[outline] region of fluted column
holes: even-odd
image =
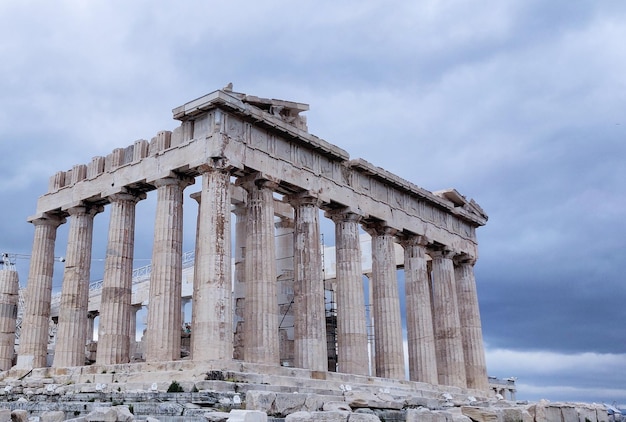
[[[53,367],[62,367],[83,366],[85,362],[85,346],[87,342],[89,288],[94,216],[104,209],[100,206],[91,207],[83,205],[71,208],[67,211],[70,215],[70,222],[64,274],[59,311],[57,338]]]
[[[279,309],[279,337],[280,359],[281,365],[286,366],[294,366],[294,360],[294,285],[294,222],[293,217],[283,216],[275,224],[275,236],[276,266],[278,285],[278,294],[277,298]]]
[[[428,243],[426,237],[415,235],[407,235],[401,242],[404,249],[404,263],[407,337],[409,364],[409,380],[434,384],[438,383],[435,341],[433,327],[430,287],[425,252],[425,247]]]
[[[25,297],[25,306],[21,329],[20,346],[16,367],[21,369],[45,367],[49,334],[49,326],[54,257],[54,251],[57,229],[59,225],[65,222],[64,218],[51,215],[47,215],[32,221],[35,227],[35,232],[28,279]]]
[[[230,184],[229,168],[220,161],[202,166],[199,170],[202,174],[202,187],[199,204],[193,294],[191,355],[193,360],[232,359],[233,355],[231,263]]]
[[[375,329],[375,356],[376,376],[395,379],[405,379],[405,371],[402,327],[394,247],[394,237],[396,230],[382,224],[370,224],[366,228],[372,237],[372,287],[373,313]]]
[[[201,211],[202,199],[201,201],[202,191],[191,193],[190,197],[198,203],[197,217],[196,226],[194,256],[194,268],[195,268],[199,254],[200,236],[201,217],[202,217]],[[195,271],[194,269],[193,289],[192,294],[192,298],[191,329],[193,329],[194,313],[194,309],[197,303],[195,296],[195,288],[196,284]],[[194,347],[194,336],[190,334],[190,354]],[[202,339],[198,339],[198,341],[202,341]]]
[[[134,249],[135,215],[136,203],[141,199],[145,198],[145,194],[140,195],[124,192],[109,196],[111,204],[109,229],[102,292],[98,332],[97,363],[102,365],[124,363],[128,362],[130,358],[130,339],[132,276]]]
[[[233,358],[239,360],[244,360],[244,346],[245,340],[244,333],[245,319],[244,321],[245,298],[245,262],[246,240],[247,208],[245,204],[238,204],[231,209],[235,217],[234,277],[234,305],[234,331]]]
[[[147,362],[170,361],[180,359],[181,333],[182,322],[181,317],[182,267],[183,213],[183,189],[194,181],[185,178],[173,177],[168,177],[154,181],[157,191],[157,200],[150,281],[150,288],[148,308],[147,333],[147,346],[145,352],[145,358]]]
[[[373,376],[377,376],[376,371],[376,362],[375,339],[375,330],[373,306],[373,292],[372,285],[373,277],[371,272],[365,274],[368,280],[368,287],[367,292],[368,302],[366,313],[367,317],[366,322],[366,326],[368,333],[369,366],[369,375]]]
[[[459,309],[460,324],[465,364],[467,387],[484,391],[489,389],[484,350],[478,298],[473,267],[476,260],[466,255],[456,256],[455,274],[457,297],[457,301]]]
[[[359,230],[360,215],[342,210],[326,213],[335,222],[336,266],[336,279],[338,368],[338,372],[361,375],[368,375],[369,369],[366,320],[364,291],[362,275]]]
[[[247,234],[245,268],[246,298],[244,316],[244,359],[249,362],[279,365],[279,358],[278,315],[276,269],[274,242],[274,220],[273,189],[277,186],[274,182],[262,179],[254,180],[255,175],[251,175],[249,179],[238,181],[248,191]]]
[[[319,210],[320,200],[307,193],[290,196],[288,200],[294,208],[294,316],[294,363],[296,367],[320,371],[328,371],[325,305],[324,300],[324,281],[322,271],[319,219]]]
[[[437,365],[439,384],[466,388],[466,377],[462,341],[455,283],[455,277],[451,251],[440,249],[428,251],[432,261],[433,280],[432,284],[434,311],[434,330],[436,343]]]
[[[17,311],[19,296],[19,287],[18,274],[13,265],[9,263],[8,257],[0,271],[0,371],[5,371],[11,369],[14,352]]]

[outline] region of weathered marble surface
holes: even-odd
[[[366,375],[363,312],[357,325],[347,311],[362,307],[359,287],[346,288],[345,279],[358,284],[360,275],[354,268],[340,268],[337,273],[342,305],[338,323],[340,339],[334,338],[333,309],[326,310],[324,276],[322,272],[319,224],[320,210],[357,216],[358,223],[373,235],[370,291],[374,326],[374,376],[399,380],[405,379],[402,325],[397,276],[398,240],[419,236],[433,261],[432,281],[424,278],[424,258],[418,264],[422,284],[431,284],[434,332],[423,334],[418,327],[411,330],[411,365],[420,365],[417,354],[430,355],[429,375],[412,372],[411,378],[454,387],[487,389],[477,301],[473,300],[474,276],[463,271],[459,299],[452,260],[460,255],[473,262],[478,256],[475,229],[485,224],[488,217],[477,204],[451,189],[431,193],[363,160],[350,158],[346,151],[308,133],[305,118],[299,115],[309,106],[289,101],[264,99],[222,89],[174,109],[174,116],[181,124],[172,131],[160,131],[150,141],[142,140],[52,176],[47,193],[39,198],[36,214],[29,219],[36,229],[25,321],[28,331],[18,355],[18,369],[44,368],[47,344],[44,337],[50,315],[51,262],[57,226],[79,209],[111,208],[105,272],[100,303],[99,340],[95,361],[99,365],[123,364],[134,360],[135,310],[132,301],[132,264],[134,244],[135,204],[156,188],[158,193],[146,339],[142,346],[146,360],[156,363],[180,359],[181,298],[181,209],[184,186],[201,175],[193,284],[193,304],[189,351],[193,363],[214,359],[231,362],[234,353],[246,362],[276,367],[293,347],[293,366],[312,370],[315,377],[326,379],[336,362],[332,345],[339,344],[340,369]],[[293,218],[293,331],[279,332],[279,312],[275,234],[275,218],[287,215],[278,204],[288,208]],[[81,366],[80,351],[89,322],[86,316],[80,324],[68,324],[70,312],[85,313],[83,294],[75,311],[69,293],[59,313],[63,318],[57,367]],[[236,303],[231,299],[231,205],[245,212],[245,255],[238,260]],[[90,247],[90,228],[85,225],[71,252]],[[437,356],[415,344],[422,335],[435,346]],[[463,319],[472,322],[462,328],[458,300],[472,299],[463,308]],[[356,236],[352,232],[351,257],[358,259]],[[79,278],[68,276],[66,290],[73,290]],[[233,337],[233,312],[242,329]],[[82,279],[88,270],[84,259],[78,259]],[[348,247],[340,239],[336,253],[345,253]],[[411,319],[423,318],[428,325],[429,316],[413,314]],[[361,348],[351,363],[347,354]],[[66,338],[79,331],[78,339]]]

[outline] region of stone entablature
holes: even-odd
[[[200,174],[198,168],[216,158],[225,159],[235,176],[256,170],[268,178],[280,181],[276,192],[289,195],[305,189],[317,194],[324,207],[335,208],[347,207],[369,219],[381,220],[398,230],[419,234],[461,253],[477,257],[475,228],[486,223],[487,217],[478,205],[452,190],[432,193],[361,159],[351,160],[347,152],[248,103],[244,95],[217,91],[174,109],[174,116],[183,123],[172,132],[162,130],[150,141],[140,140],[125,148],[118,148],[106,157],[94,157],[89,165],[77,165],[65,172],[59,172],[52,177],[48,193],[39,198],[36,215],[29,217],[31,221],[45,214],[66,214],[68,209],[82,203],[104,204],[109,202],[109,196],[127,189],[137,193],[154,190],[154,182],[173,173],[194,177]]]
[[[191,359],[197,361],[242,359],[251,364],[280,365],[279,295],[293,291],[293,360],[296,367],[322,373],[333,369],[353,374],[364,373],[365,355],[348,361],[367,349],[363,308],[364,286],[361,275],[359,228],[372,235],[370,289],[375,346],[369,355],[375,376],[391,379],[405,379],[400,301],[402,293],[427,312],[407,313],[407,318],[420,323],[407,325],[411,380],[488,391],[473,265],[478,255],[475,229],[486,223],[487,217],[478,205],[452,189],[431,193],[361,159],[351,160],[347,152],[306,132],[306,122],[299,113],[308,109],[306,104],[257,98],[223,89],[174,109],[174,117],[183,123],[173,131],[161,131],[150,142],[143,140],[51,177],[49,192],[39,198],[36,215],[29,218],[35,230],[17,369],[40,368],[46,365],[46,337],[50,315],[54,248],[57,227],[69,218],[71,233],[67,255],[79,272],[65,272],[59,314],[60,347],[55,354],[53,367],[79,366],[86,331],[93,330],[93,322],[76,321],[89,310],[86,292],[88,287],[91,243],[92,219],[106,205],[111,207],[100,314],[96,366],[128,363],[136,327],[132,299],[132,267],[134,244],[135,204],[156,189],[157,199],[147,328],[148,362],[159,362],[180,359],[181,274],[183,269],[181,243],[183,190],[197,178],[202,180],[200,192],[191,196],[198,202],[190,342]],[[320,209],[336,224],[337,275],[333,284],[338,300],[336,330],[327,326],[319,228]],[[398,291],[395,244],[399,243],[404,250],[406,291]],[[242,324],[243,344],[236,347],[233,341],[233,319]],[[291,284],[278,286],[285,271],[293,273]],[[327,334],[335,340],[332,351],[326,348]],[[292,249],[293,264],[287,264],[287,249]],[[234,223],[236,230],[234,242],[230,235]],[[418,364],[429,371],[415,371]],[[231,257],[237,268],[231,272]]]

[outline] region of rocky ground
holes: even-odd
[[[209,362],[201,363],[176,361],[162,364],[128,364],[111,366],[66,368],[42,368],[25,373],[13,370],[0,374],[0,421],[37,421],[44,422],[67,421],[152,421],[171,422],[220,421],[256,421],[400,422],[626,422],[621,414],[615,414],[610,407],[596,404],[539,402],[533,403],[506,401],[484,392],[398,380],[239,363]]]
[[[68,421],[80,422],[95,421],[160,421],[164,422],[185,421],[246,421],[250,422],[271,421],[300,422],[310,421],[347,422],[405,421],[410,422],[625,422],[623,416],[613,414],[604,405],[576,403],[554,403],[543,401],[536,403],[514,402],[494,399],[480,402],[469,396],[463,400],[444,393],[440,398],[429,398],[413,396],[400,397],[383,392],[344,391],[341,395],[304,394],[249,390],[243,394],[208,391],[170,393],[125,391],[114,392],[70,393],[58,391],[58,387],[42,391],[23,391],[19,393],[4,390],[0,402],[0,421],[36,421],[45,422]]]

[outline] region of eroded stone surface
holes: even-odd
[[[452,189],[431,193],[361,159],[351,159],[346,151],[308,133],[302,113],[308,106],[290,101],[261,99],[232,91],[229,87],[188,103],[173,111],[181,126],[171,131],[161,131],[149,141],[142,140],[51,177],[49,191],[39,199],[35,215],[29,219],[35,226],[28,298],[17,368],[33,374],[14,384],[5,397],[19,393],[37,413],[36,401],[83,394],[124,397],[127,382],[149,399],[137,402],[133,410],[146,414],[197,416],[200,412],[194,403],[205,396],[191,396],[192,388],[222,392],[209,404],[235,410],[251,410],[270,415],[294,415],[315,420],[346,420],[377,416],[373,413],[353,413],[354,408],[372,409],[388,421],[406,417],[410,406],[439,404],[440,384],[449,386],[454,395],[444,404],[452,407],[467,402],[465,386],[478,389],[474,394],[487,396],[478,311],[474,301],[462,311],[464,320],[472,321],[469,334],[462,334],[455,278],[462,279],[462,291],[474,292],[473,268],[466,267],[455,275],[454,264],[473,262],[478,255],[475,230],[486,223],[487,216],[479,206]],[[50,295],[57,227],[80,210],[98,211],[103,206],[111,207],[104,283],[98,300],[85,306],[85,295],[67,295],[58,311],[63,327],[56,332],[59,355],[52,375],[46,368],[48,339],[54,338]],[[405,383],[401,315],[397,288],[398,240],[409,235],[421,238],[415,279],[425,280],[427,253],[434,263],[434,316],[411,314],[407,318],[436,321],[427,350],[420,350],[416,342],[424,327],[412,329],[411,366],[424,366],[425,374],[411,368],[411,378],[431,384]],[[180,244],[183,189],[193,178],[202,175],[193,280],[193,317],[187,337],[190,359],[180,362],[181,337]],[[158,192],[150,288],[133,296],[132,271],[136,203],[156,188]],[[361,268],[347,266],[347,261],[360,259],[358,223],[374,234],[371,248],[375,354],[374,377],[369,377]],[[349,216],[350,228],[340,229],[336,260],[338,281],[323,283],[319,234],[319,211]],[[279,285],[294,292],[278,292],[276,256],[276,216],[294,221],[293,241],[280,243],[293,249],[292,285]],[[87,248],[91,243],[91,224],[81,224],[68,244],[70,267],[78,266],[81,277],[66,276],[68,292],[88,281]],[[337,331],[328,332],[339,348],[338,359],[328,352],[324,288],[334,284],[340,292]],[[236,303],[231,300],[231,205],[247,210],[236,239],[239,252]],[[145,301],[150,308],[142,355],[134,349],[136,310]],[[279,334],[279,295],[292,298],[293,332]],[[82,366],[83,346],[99,310],[99,345],[91,344],[89,357],[96,357],[96,366]],[[188,395],[181,401],[162,395],[175,379]],[[533,409],[536,422],[551,422],[555,410],[547,406]],[[93,409],[96,418],[127,417],[123,409]],[[463,421],[461,413],[430,413],[424,417]],[[233,349],[233,313],[243,329]],[[565,422],[574,418],[574,410],[559,410]],[[257,374],[241,376],[248,365],[256,365]],[[141,367],[127,364],[142,357],[150,361]],[[72,313],[85,318],[70,324]],[[90,223],[90,219],[74,218],[75,223]],[[209,364],[203,373],[193,368]],[[50,404],[50,411],[59,411],[58,404]]]

